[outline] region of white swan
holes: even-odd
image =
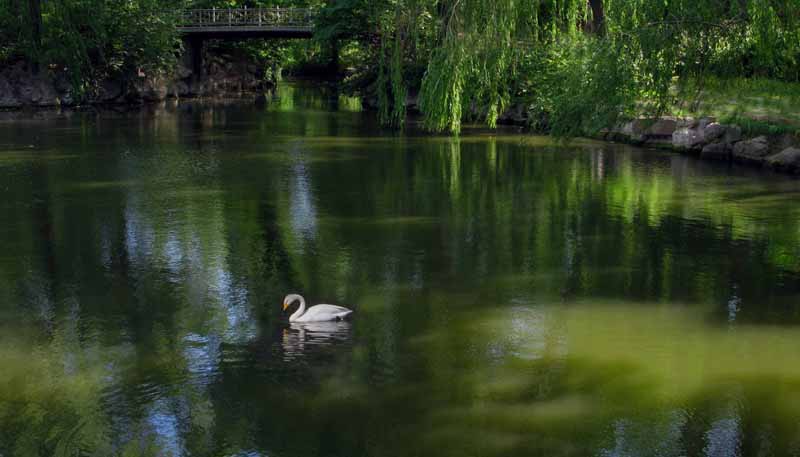
[[[289,316],[289,322],[305,323],[308,322],[314,322],[335,321],[342,320],[354,311],[347,308],[335,305],[323,304],[316,305],[311,307],[306,310],[306,303],[303,297],[297,294],[289,294],[284,298],[283,305],[284,312],[290,305],[296,301],[300,302],[299,309]]]

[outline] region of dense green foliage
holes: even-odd
[[[211,8],[315,6],[318,2],[297,0],[223,0],[176,1],[170,0],[134,0],[122,2],[111,0],[0,0],[0,67],[20,60],[36,64],[42,68],[52,68],[69,77],[74,86],[82,91],[106,77],[129,78],[139,75],[172,70],[180,53],[181,41],[176,25],[178,14],[183,8]],[[299,44],[265,40],[250,40],[241,42],[212,42],[210,47],[235,48],[249,52],[254,58],[266,62],[281,64],[287,61],[309,59]]]
[[[361,74],[362,88],[376,97],[385,121],[397,124],[404,116],[406,94],[418,93],[426,128],[458,132],[462,120],[477,116],[492,125],[512,100],[524,102],[538,124],[560,134],[576,134],[608,125],[621,116],[663,112],[679,98],[689,98],[695,94],[682,90],[686,82],[701,80],[708,75],[774,78],[793,82],[799,80],[800,2],[793,0],[692,1],[602,0],[402,0],[375,2],[344,0],[329,4],[329,22],[321,25],[324,31],[355,41],[369,57],[362,62]]]
[[[339,74],[328,62],[338,61],[347,72],[346,85],[365,96],[366,102],[375,106],[383,123],[401,127],[409,100],[416,100],[428,130],[458,132],[463,120],[482,120],[492,127],[511,104],[524,105],[534,126],[561,135],[583,134],[613,124],[620,117],[663,113],[703,92],[705,79],[748,78],[758,77],[794,83],[800,80],[800,0],[668,0],[660,3],[647,0],[205,0],[194,1],[136,0],[120,3],[109,0],[0,0],[0,61],[7,62],[19,58],[66,70],[77,86],[108,75],[126,75],[170,68],[181,45],[174,24],[177,9],[192,7],[311,7],[319,10],[315,40],[311,42],[252,40],[235,43],[222,42],[215,45],[243,50],[270,67],[316,68],[317,73]]]
[[[139,0],[120,2],[109,0],[58,0],[42,2],[35,0],[0,0],[0,62],[23,59],[43,65],[65,70],[76,85],[80,86],[100,77],[163,69],[174,62],[175,50],[180,48],[174,24],[176,10],[162,0]],[[39,3],[41,17],[37,16],[29,6],[34,3]],[[42,33],[38,37],[35,32],[38,21]],[[173,6],[177,2],[167,2]]]
[[[252,60],[265,68],[269,79],[278,79],[281,74],[271,74],[273,72],[308,64],[312,65],[327,61],[328,57],[325,50],[321,50],[318,43],[307,40],[246,39],[241,41],[221,40],[210,41],[205,44],[214,52],[225,52],[234,50],[246,53]],[[289,8],[310,8],[319,9],[322,4],[322,0],[192,0],[185,6],[189,8],[270,8],[274,7]]]

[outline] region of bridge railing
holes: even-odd
[[[224,27],[238,28],[243,27],[272,27],[306,29],[312,28],[316,14],[314,10],[303,8],[243,8],[239,9],[200,9],[186,10],[181,13],[179,24],[179,28],[188,30],[211,27],[217,28]]]

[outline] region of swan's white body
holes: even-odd
[[[286,310],[294,301],[300,301],[300,306],[289,318],[289,322],[302,323],[315,322],[338,321],[344,319],[354,311],[341,306],[326,304],[321,304],[310,307],[306,310],[306,303],[302,296],[295,294],[290,294],[285,297],[283,304],[283,309]]]

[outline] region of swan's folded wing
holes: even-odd
[[[345,307],[336,305],[326,304],[320,304],[313,307],[314,308],[319,308],[327,311],[328,312],[332,312],[337,313],[351,311],[353,311]]]
[[[311,306],[301,318],[308,321],[315,320],[324,320],[328,319],[332,320],[338,318],[342,318],[353,312],[351,310],[341,306],[325,304]]]

